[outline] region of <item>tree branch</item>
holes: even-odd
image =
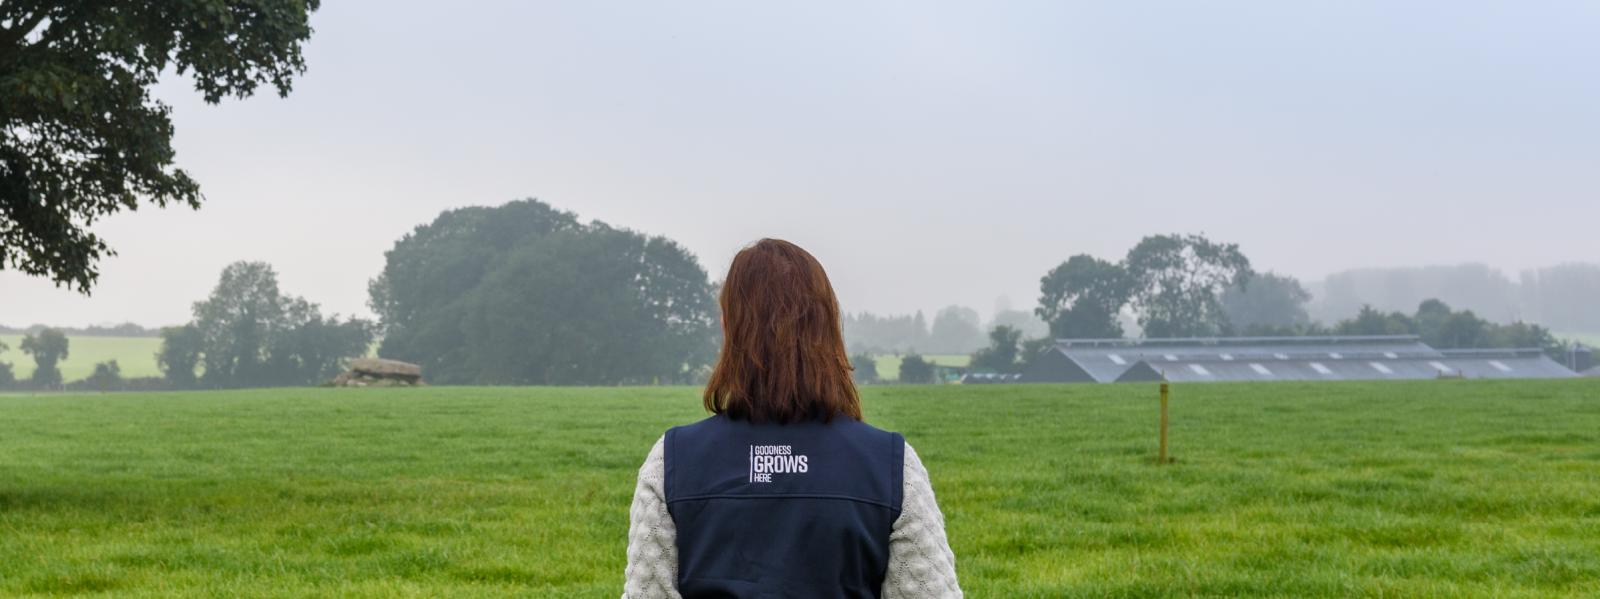
[[[48,11],[40,11],[26,18],[16,20],[11,28],[0,28],[0,51],[8,53],[14,50],[19,43],[40,24],[48,17]]]

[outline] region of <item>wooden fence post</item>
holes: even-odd
[[[1168,463],[1168,414],[1169,390],[1168,383],[1164,382],[1160,386],[1160,404],[1159,447],[1158,464],[1164,464]]]

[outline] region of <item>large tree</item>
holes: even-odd
[[[87,293],[97,278],[99,258],[115,253],[90,227],[100,218],[122,210],[136,210],[142,201],[159,206],[180,204],[198,208],[202,198],[197,182],[175,164],[169,106],[151,97],[150,89],[166,71],[190,76],[206,102],[217,103],[225,96],[248,97],[262,84],[271,84],[282,97],[290,92],[292,78],[305,70],[300,47],[310,37],[309,14],[318,8],[320,0],[83,0],[79,1],[0,0],[0,269],[13,268]]]
[[[687,382],[698,376],[715,355],[716,315],[708,276],[693,256],[672,241],[598,223],[580,223],[576,216],[532,199],[494,207],[474,207],[448,211],[399,240],[386,255],[386,268],[370,285],[371,305],[381,320],[384,334],[381,355],[420,363],[433,382],[460,384],[591,384]]]
[[[1123,336],[1123,330],[1118,320],[1118,314],[1127,302],[1132,291],[1132,281],[1123,267],[1085,254],[1073,256],[1053,269],[1042,278],[1040,305],[1034,312],[1048,324],[1050,335],[1057,338],[1119,338]]]
[[[1158,235],[1146,237],[1129,252],[1123,263],[1133,282],[1132,303],[1145,337],[1197,337],[1223,334],[1230,327],[1220,297],[1225,288],[1247,285],[1254,274],[1249,261],[1235,244],[1213,242],[1202,235]]]
[[[198,331],[204,372],[200,381],[210,387],[252,387],[319,384],[333,378],[344,359],[364,355],[373,340],[373,325],[355,317],[342,321],[335,317],[324,317],[314,303],[280,293],[275,271],[264,262],[237,262],[225,268],[215,289],[206,300],[195,303],[193,327]],[[166,345],[162,353],[183,354],[178,350]]]
[[[156,355],[158,367],[170,385],[175,388],[184,389],[194,387],[197,381],[196,370],[202,357],[204,339],[197,327],[192,324],[179,326],[166,327],[161,330],[161,345]]]

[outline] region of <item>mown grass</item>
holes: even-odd
[[[1155,389],[1145,385],[872,387],[865,392],[868,421],[905,433],[928,464],[946,515],[963,585],[973,597],[1336,596],[1592,596],[1600,592],[1600,380],[1565,381],[1428,381],[1404,383],[1211,384],[1174,387],[1172,410],[1173,465],[1155,466]],[[0,594],[154,596],[482,596],[617,597],[624,558],[627,509],[638,461],[664,427],[700,418],[696,389],[421,388],[417,389],[300,389],[154,394],[0,397]]]
[[[160,337],[111,337],[69,336],[69,356],[58,365],[65,381],[79,380],[88,377],[97,363],[113,360],[117,361],[123,377],[128,378],[161,376],[155,356],[160,347]],[[19,351],[22,335],[0,334],[0,342],[9,347],[4,353],[0,353],[0,362],[10,362],[18,379],[29,378],[36,367],[32,357]]]

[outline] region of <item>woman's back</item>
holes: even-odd
[[[687,596],[760,596],[761,589],[783,589],[786,597],[878,597],[888,567],[890,534],[901,510],[904,438],[849,418],[782,425],[759,425],[715,415],[698,423],[669,430],[664,437],[664,496],[677,531],[680,592]]]
[[[960,597],[951,553],[926,471],[902,436],[865,425],[841,334],[838,303],[824,270],[813,256],[789,242],[765,239],[736,254],[719,298],[725,340],[702,399],[712,418],[669,430],[651,451],[640,471],[631,513],[625,598]]]

